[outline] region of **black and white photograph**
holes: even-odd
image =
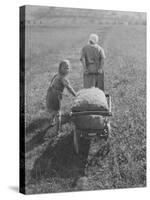
[[[20,192],[26,194],[57,193],[63,192],[90,191],[111,189],[138,188],[146,187],[146,104],[146,39],[147,17],[146,12],[124,11],[59,7],[47,6],[27,5],[20,8],[20,84]]]

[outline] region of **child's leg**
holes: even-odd
[[[56,117],[55,116],[56,122],[56,133],[57,131],[58,135],[61,130],[61,111],[58,111]]]
[[[97,87],[102,90],[104,91],[104,72],[102,73],[97,75]]]
[[[50,125],[53,125],[54,123],[55,117],[57,112],[55,111],[54,111],[50,113]]]
[[[88,88],[95,87],[95,75],[91,74],[84,74],[84,80],[83,78],[84,88]]]
[[[89,82],[90,75],[85,73],[83,76],[83,87],[86,88],[90,88],[90,83],[89,85],[90,81]]]

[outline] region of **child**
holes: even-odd
[[[48,111],[49,111],[50,115],[50,119],[51,125],[55,119],[56,121],[56,130],[58,133],[59,134],[61,124],[58,122],[61,122],[61,114],[60,109],[63,92],[64,88],[68,88],[66,89],[74,96],[76,96],[76,94],[74,90],[71,86],[68,79],[66,78],[69,73],[70,69],[70,62],[67,60],[62,60],[59,65],[58,74],[54,75],[51,81],[49,88],[47,92],[46,102]]]
[[[84,81],[84,88],[97,87],[102,88],[100,89],[104,90],[102,83],[101,85],[102,80],[98,80],[102,77],[103,71],[103,67],[104,63],[105,55],[104,51],[102,47],[98,45],[98,41],[99,39],[98,35],[94,34],[91,34],[89,37],[88,44],[83,47],[80,60],[83,66],[84,72],[83,76],[84,78],[83,83]]]

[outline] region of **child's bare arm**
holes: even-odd
[[[101,48],[100,55],[100,61],[99,72],[102,73],[103,72],[104,62],[105,58],[106,58],[103,48]]]
[[[76,93],[73,88],[69,85],[66,86],[66,87],[69,92],[74,96],[76,96]]]
[[[103,70],[104,62],[104,58],[101,58],[99,69],[99,72],[102,72]]]
[[[68,91],[74,96],[76,96],[76,93],[70,84],[68,80],[64,79],[63,82]]]
[[[84,72],[86,72],[87,71],[86,66],[85,58],[81,58],[80,60],[82,64]]]
[[[81,55],[80,60],[82,64],[83,68],[83,72],[85,73],[87,71],[86,64],[85,56],[84,47],[81,52]]]

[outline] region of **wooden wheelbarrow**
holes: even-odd
[[[111,127],[110,129],[110,124],[109,117],[112,116],[111,109],[111,97],[109,94],[105,94],[108,104],[108,111],[89,111],[75,112],[71,112],[70,114],[70,118],[71,122],[73,125],[73,140],[75,153],[79,154],[80,150],[80,137],[91,137],[95,136],[102,137],[106,139],[107,139],[110,133]]]

